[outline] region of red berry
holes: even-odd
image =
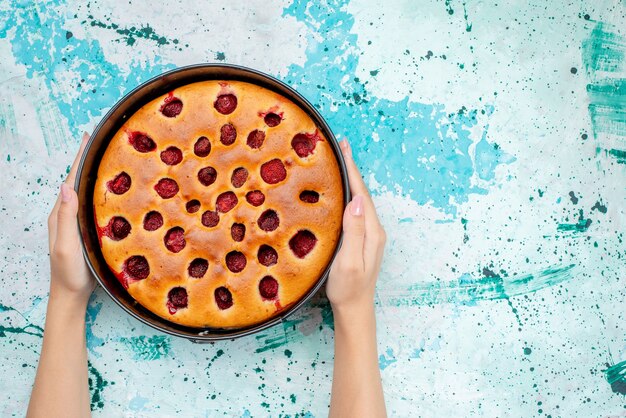
[[[237,106],[237,97],[232,94],[224,94],[226,95],[221,95],[217,97],[216,101],[214,102],[214,106],[217,111],[222,114],[227,115],[233,112]]]
[[[316,142],[321,140],[321,136],[320,138],[317,131],[313,134],[301,133],[295,135],[291,141],[291,145],[294,150],[299,157],[303,158],[313,153],[316,145]]]
[[[220,194],[217,198],[216,203],[216,207],[219,212],[225,213],[229,211],[237,205],[238,199],[234,192],[230,191]]]
[[[300,200],[307,203],[317,203],[319,200],[319,194],[314,191],[306,190],[302,192],[301,192],[299,196]]]
[[[178,185],[175,180],[168,178],[162,178],[155,186],[154,188],[157,192],[162,198],[167,199],[171,198],[177,194],[179,190]]]
[[[205,157],[208,156],[211,150],[211,145],[210,140],[206,137],[202,136],[198,138],[198,139],[194,145],[194,152],[197,156],[201,157]]]
[[[160,109],[163,115],[170,118],[175,117],[181,113],[183,106],[182,100],[176,98],[172,98],[169,102],[165,103]]]
[[[273,299],[277,296],[279,284],[272,276],[264,276],[259,283],[259,291],[261,295],[264,299]]]
[[[153,151],[156,149],[156,144],[147,134],[140,132],[135,131],[129,134],[129,142],[138,152],[145,153]]]
[[[275,230],[278,228],[280,221],[277,213],[273,210],[270,209],[263,212],[259,218],[257,223],[260,229],[270,232]]]
[[[243,253],[236,251],[232,251],[227,254],[225,260],[227,268],[234,273],[238,273],[242,271],[246,267],[247,261],[245,256]]]
[[[163,224],[163,217],[159,212],[155,211],[151,211],[146,214],[144,218],[143,225],[145,230],[150,231],[154,231],[160,228]]]
[[[281,116],[278,115],[274,113],[267,113],[269,114],[265,115],[264,120],[267,126],[272,127],[278,126],[281,122],[282,120]]]
[[[233,305],[232,294],[227,288],[222,286],[223,287],[216,288],[214,294],[216,303],[221,310],[224,310],[229,308]]]
[[[131,231],[131,225],[126,219],[122,217],[117,216],[112,218],[111,223],[111,239],[118,241],[127,237]]]
[[[150,272],[149,264],[145,257],[136,255],[127,259],[124,264],[124,270],[129,276],[135,280],[141,280],[147,278]]]
[[[197,212],[200,208],[201,206],[201,202],[200,204],[199,200],[194,199],[186,203],[186,209],[188,213],[193,213]]]
[[[217,175],[217,171],[212,167],[206,167],[201,169],[198,173],[198,179],[203,186],[208,186],[214,183],[216,179]]]
[[[255,191],[251,191],[246,194],[246,199],[251,205],[256,206],[254,207],[259,206],[264,203],[265,197],[263,193],[259,190],[253,190]]]
[[[201,221],[204,226],[209,227],[215,227],[219,222],[219,215],[217,211],[207,211],[203,213]]]
[[[231,182],[235,188],[239,188],[240,187],[246,182],[248,175],[248,170],[242,167],[239,167],[233,171],[233,173],[231,177]]]
[[[195,258],[190,264],[188,268],[188,272],[191,277],[198,278],[202,278],[206,273],[208,269],[208,261],[204,259],[200,258]]]
[[[269,184],[275,184],[285,180],[287,172],[283,163],[280,159],[274,159],[262,164],[260,171],[261,176],[264,181]]]
[[[167,249],[172,252],[177,253],[181,251],[186,245],[183,228],[179,227],[172,227],[166,234],[164,238],[164,242]]]
[[[264,266],[268,267],[276,264],[278,259],[278,255],[275,249],[268,245],[264,244],[259,248],[257,256],[259,263]]]
[[[188,297],[186,289],[182,287],[175,287],[170,290],[168,294],[168,298],[167,305],[170,314],[175,314],[178,310],[186,308],[188,305]]]
[[[176,147],[172,146],[161,152],[160,157],[163,162],[168,165],[175,165],[181,162],[183,158],[182,151]]]
[[[291,238],[289,242],[289,246],[294,253],[298,258],[304,258],[314,247],[317,241],[315,235],[311,232],[307,230],[300,230]]]
[[[220,132],[220,141],[225,145],[232,145],[236,139],[237,136],[237,132],[235,128],[232,124],[226,124],[221,127]]]
[[[123,194],[129,190],[131,186],[131,178],[126,172],[122,172],[113,179],[107,182],[107,187],[112,193],[120,195]]]
[[[236,223],[232,225],[231,230],[231,236],[234,241],[241,242],[244,238],[246,229],[244,224],[238,223]]]
[[[265,139],[265,134],[263,131],[257,130],[253,130],[255,131],[250,132],[247,138],[247,145],[253,149],[257,149],[261,147]]]

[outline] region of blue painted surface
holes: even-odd
[[[0,382],[6,401],[0,407],[1,415],[21,414],[27,401],[39,353],[47,292],[46,216],[77,147],[81,130],[90,130],[123,94],[154,75],[181,65],[209,61],[248,65],[275,75],[300,91],[324,114],[337,136],[348,138],[390,239],[377,291],[379,359],[390,416],[610,416],[624,410],[622,363],[626,355],[623,309],[626,247],[624,237],[626,123],[623,112],[626,45],[624,4],[618,1],[528,2],[505,6],[496,3],[395,1],[384,5],[365,0],[308,2],[290,0],[269,9],[263,1],[214,8],[188,1],[152,4],[48,0],[36,2],[26,0],[0,4],[0,177],[9,187],[0,197],[2,263],[0,267],[0,352],[6,360],[0,367],[10,379]],[[98,289],[86,313],[93,409],[96,416],[326,416],[333,359],[332,311],[322,294],[283,324],[245,339],[202,346],[158,333],[128,317]]]

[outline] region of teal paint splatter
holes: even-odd
[[[562,223],[557,225],[557,231],[566,232],[573,232],[578,233],[587,231],[592,223],[592,220],[584,217],[583,209],[579,209],[579,215],[578,222],[574,224]]]
[[[597,22],[588,38],[583,41],[582,46],[582,61],[587,73],[593,76],[598,72],[620,72],[626,69],[626,61],[624,60],[626,51],[626,41],[622,35],[614,32],[615,27],[601,22]]]
[[[87,306],[85,318],[86,332],[86,344],[88,349],[90,353],[96,357],[101,357],[101,354],[95,350],[95,349],[104,345],[104,340],[101,338],[93,334],[93,326],[100,311],[103,304],[95,302],[97,297],[95,293],[93,293],[90,298]]]
[[[91,411],[102,409],[104,406],[104,400],[102,396],[103,390],[112,383],[107,381],[103,378],[101,373],[88,361],[88,372],[89,374],[88,381],[91,398],[90,405]]]
[[[17,63],[25,66],[27,78],[32,78],[36,75],[42,78],[48,88],[51,101],[55,103],[66,120],[71,131],[75,138],[80,138],[81,126],[89,123],[116,102],[125,92],[151,77],[175,67],[171,64],[162,64],[157,56],[152,64],[139,60],[129,63],[129,71],[124,70],[118,66],[110,63],[105,59],[103,50],[97,38],[81,39],[75,35],[67,40],[65,31],[66,17],[65,0],[45,0],[35,3],[17,3],[13,7],[0,9],[0,39],[13,35],[10,40],[12,53]],[[73,89],[76,96],[63,94],[69,88]],[[58,79],[64,80],[64,88],[58,88]],[[30,35],[35,32],[39,35],[35,37]]]
[[[218,61],[225,61],[226,57],[224,52],[217,52],[215,56],[215,59]]]
[[[385,369],[392,364],[396,362],[397,362],[397,360],[391,348],[387,348],[386,352],[383,354],[379,355],[379,366],[380,370],[384,370]]]
[[[10,306],[4,305],[0,303],[0,312],[6,312],[11,311],[15,312],[26,321],[26,325],[22,327],[10,326],[4,324],[0,324],[0,337],[8,337],[9,334],[21,334],[30,335],[38,337],[43,338],[44,329],[37,325],[32,323],[20,312],[16,309]]]
[[[605,377],[607,381],[610,385],[613,392],[623,395],[626,395],[626,360],[611,366],[604,370]]]
[[[616,161],[621,164],[626,164],[626,150],[609,149],[608,154],[616,158]]]
[[[168,356],[171,348],[171,337],[164,335],[156,335],[149,337],[143,335],[141,336],[128,338],[124,337],[120,338],[120,342],[124,343],[133,353],[133,359],[138,360],[157,360]]]
[[[451,5],[452,1],[453,0],[445,0],[445,4],[446,10],[450,16],[454,14],[454,11]]]
[[[602,22],[598,22],[587,39],[582,42],[582,60],[591,81],[587,86],[587,91],[590,103],[588,107],[592,123],[594,135],[602,133],[626,136],[626,79],[620,77],[626,69],[626,37],[618,33],[615,27]]]
[[[468,17],[466,6],[466,3],[464,2],[463,1],[464,18],[466,25],[466,32],[471,32],[472,28],[472,23],[469,22]]]
[[[530,355],[532,353],[532,349],[528,347],[525,347],[524,350],[523,349],[525,355]]]
[[[591,117],[593,130],[596,135],[601,132],[621,136],[626,136],[626,79],[606,79],[587,85],[587,91],[590,102],[588,109]]]
[[[218,349],[216,353],[209,361],[205,370],[210,368],[214,362],[225,354],[225,353],[222,349]]]
[[[90,25],[114,31],[122,36],[128,46],[132,46],[136,43],[137,39],[145,39],[155,41],[160,46],[170,44],[169,40],[163,36],[158,35],[153,28],[148,25],[138,28],[133,26],[129,28],[120,28],[116,23],[107,24],[103,22],[96,20],[90,15]],[[172,43],[177,44],[179,43],[179,39],[173,39]]]
[[[480,146],[494,155],[476,164],[469,149],[473,142],[469,134],[477,127],[479,114],[488,119],[493,107],[489,105],[482,109],[463,109],[453,113],[446,112],[444,105],[411,102],[406,98],[397,102],[370,95],[367,89],[367,82],[362,82],[356,75],[361,53],[350,46],[357,44],[357,35],[353,33],[354,17],[346,12],[343,2],[336,0],[327,2],[295,2],[283,11],[283,16],[292,16],[306,25],[310,33],[322,36],[308,36],[307,58],[304,65],[291,65],[283,79],[303,94],[324,114],[334,131],[350,139],[355,160],[367,179],[370,172],[383,191],[389,190],[408,195],[419,204],[430,204],[449,214],[456,214],[456,205],[467,201],[469,194],[486,194],[488,189],[472,184],[472,177],[479,169],[482,177],[493,179],[493,171],[498,164],[506,164],[504,152],[487,143]],[[486,128],[478,132],[485,138]],[[373,137],[381,138],[374,142]]]
[[[505,164],[509,164],[517,160],[516,158],[502,151],[499,145],[495,143],[489,143],[486,139],[488,126],[487,124],[482,139],[475,145],[475,169],[479,177],[484,180],[493,180],[495,176],[495,170],[498,165]]]
[[[474,279],[468,274],[464,274],[456,281],[448,282],[422,283],[410,286],[404,291],[387,291],[381,297],[381,303],[390,306],[401,306],[432,305],[444,303],[465,304],[472,304],[482,300],[491,300],[506,299],[538,291],[547,287],[554,286],[572,278],[572,271],[576,264],[572,264],[562,267],[551,267],[537,273],[510,277],[504,277],[494,274],[489,274],[485,277]]]
[[[599,201],[596,201],[596,202],[592,208],[591,207],[592,212],[593,210],[597,210],[601,213],[606,214],[607,212],[607,206],[603,204]]]

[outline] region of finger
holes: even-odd
[[[85,132],[83,135],[80,147],[75,158],[69,173],[65,181],[68,184],[72,187],[74,186],[75,179],[79,164],[86,146],[87,142],[89,138],[89,134]]]
[[[57,198],[48,218],[48,229],[49,247],[50,252],[56,239],[57,225],[58,208],[60,204],[61,200],[60,189]]]
[[[61,186],[61,202],[58,209],[57,222],[57,230],[56,239],[54,245],[54,250],[61,255],[72,256],[69,253],[70,249],[76,248],[79,239],[76,218],[78,207],[78,199],[76,193],[73,188],[64,183]]]
[[[352,157],[352,150],[346,138],[340,142],[340,146],[342,150],[343,155],[347,170],[350,189],[354,195],[361,195],[369,197],[369,191],[366,186],[358,169]]]
[[[357,194],[347,206],[344,212],[343,223],[343,240],[340,252],[340,257],[349,260],[348,263],[360,272],[364,271],[364,255],[363,251],[365,236],[365,226],[363,196]]]

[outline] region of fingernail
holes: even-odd
[[[89,134],[85,131],[84,133],[83,131],[82,141],[85,142],[88,140],[89,136]]]
[[[361,216],[363,213],[363,196],[359,195],[358,195],[353,198],[351,202],[350,211],[353,216]]]
[[[62,183],[61,188],[61,198],[63,202],[68,202],[71,198],[71,192],[69,187],[66,183]]]
[[[348,139],[343,139],[340,144],[344,155],[347,158],[351,158],[352,154],[350,146],[347,140]]]

